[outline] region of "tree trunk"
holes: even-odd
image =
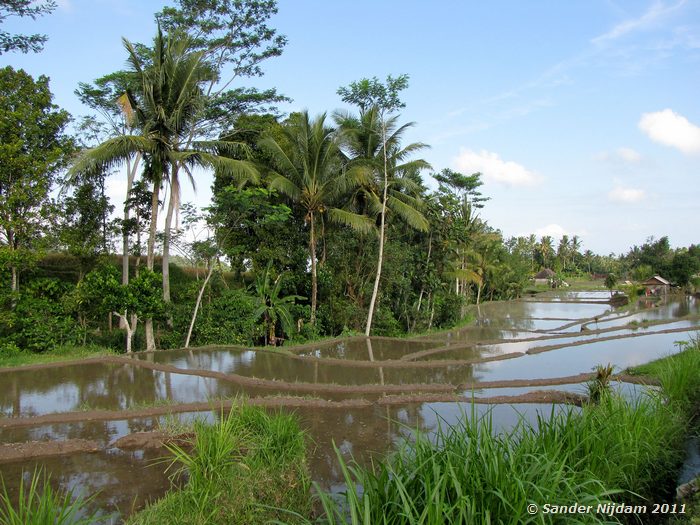
[[[131,325],[128,320],[128,314],[125,309],[124,314],[115,311],[114,314],[118,316],[124,323],[125,328],[126,332],[126,353],[131,355],[132,351],[132,342],[133,336],[136,330],[138,319],[135,315],[132,315]]]
[[[155,249],[155,241],[157,230],[158,207],[159,201],[159,197],[160,181],[155,181],[152,193],[151,210],[151,220],[149,228],[149,236],[147,250],[147,268],[152,271],[154,267]]]
[[[168,207],[166,214],[165,221],[163,241],[162,266],[162,275],[163,301],[169,304],[171,300],[170,293],[169,266],[169,252],[171,236],[171,231],[173,214],[178,204],[179,198],[179,184],[176,165],[173,165],[171,176],[170,195]],[[167,316],[167,324],[169,328],[173,327],[172,317],[169,313]]]
[[[198,312],[200,306],[204,292],[213,272],[214,266],[213,260],[212,262],[207,275],[200,289],[191,321],[188,331],[184,347],[188,349],[191,337],[191,336]]]
[[[130,218],[130,209],[127,203],[130,197],[134,179],[141,157],[140,153],[137,153],[132,166],[131,159],[127,159],[127,185],[123,216],[124,226],[122,237],[122,283],[125,287],[129,281],[129,235],[126,226]],[[119,328],[125,328],[125,321],[120,318]]]
[[[276,331],[275,322],[271,320],[269,323],[269,344],[272,346],[276,346]]]
[[[379,250],[377,270],[373,288],[373,292],[370,303],[365,333],[366,337],[370,335],[372,322],[379,288],[380,281],[383,262],[383,256],[385,236],[385,229],[386,207],[388,191],[388,167],[386,149],[386,133],[385,124],[382,122],[382,135],[384,166],[384,182],[382,208],[380,226]]]
[[[421,288],[417,305],[416,312],[420,312],[425,286],[424,281],[421,285]],[[431,255],[432,245],[432,232],[430,232],[429,237],[429,243],[427,255],[426,260],[426,270],[429,263]],[[415,321],[414,324],[415,327]]]
[[[18,292],[18,274],[17,267],[13,265],[11,268],[11,286],[12,292]]]
[[[163,298],[164,302],[170,302],[169,261],[169,252],[171,236],[172,221],[175,209],[179,200],[179,182],[177,179],[177,169],[174,164],[171,175],[170,196],[168,202],[168,208],[166,213],[163,240],[162,266],[163,288]]]
[[[310,321],[311,325],[315,325],[317,302],[317,275],[316,252],[316,244],[314,222],[314,216],[313,212],[309,212],[310,222],[310,239],[309,246],[311,261],[312,285],[311,310],[311,317]]]
[[[158,201],[160,185],[160,181],[156,180],[153,187],[151,209],[151,219],[147,252],[147,268],[153,271],[154,263],[155,240],[157,229]],[[145,320],[146,351],[155,350],[155,343],[152,317]]]

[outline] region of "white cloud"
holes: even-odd
[[[641,161],[641,156],[638,152],[631,148],[626,147],[622,147],[617,149],[617,155],[623,160],[631,163],[635,163]]]
[[[700,153],[700,127],[690,122],[684,117],[676,113],[670,109],[665,109],[662,111],[643,114],[637,126],[654,141],[658,143],[676,148],[687,154]]]
[[[610,162],[619,161],[623,161],[629,163],[638,163],[642,157],[636,150],[626,147],[621,147],[613,152],[604,151],[595,155],[594,159],[598,161]]]
[[[644,190],[635,188],[626,188],[621,186],[617,186],[607,194],[610,201],[624,203],[635,203],[645,199],[646,195]]]
[[[646,28],[653,25],[659,20],[668,14],[683,6],[687,0],[682,0],[674,5],[667,6],[661,2],[655,2],[644,14],[637,18],[625,20],[615,26],[607,32],[596,37],[591,40],[592,44],[600,45],[617,39],[637,30]]]
[[[571,233],[564,228],[558,224],[553,223],[546,226],[539,228],[535,230],[535,234],[539,237],[545,236],[549,236],[555,238],[560,238],[564,235],[571,235]]]
[[[505,161],[500,158],[498,154],[482,150],[478,153],[469,149],[461,148],[460,153],[455,159],[453,163],[460,170],[468,174],[477,172],[481,172],[485,181],[498,183],[509,186],[531,186],[540,183],[542,178],[536,173],[513,161]]]

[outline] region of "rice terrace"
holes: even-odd
[[[697,240],[699,125],[696,70],[700,5],[696,2],[505,3],[497,9],[487,3],[316,2],[281,0],[0,0],[0,228],[0,525],[229,524],[379,525],[635,523],[700,524],[700,245]]]

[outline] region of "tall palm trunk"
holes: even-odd
[[[151,211],[151,219],[147,251],[147,268],[152,271],[154,267],[155,251],[155,241],[157,229],[158,204],[159,198],[160,180],[158,177],[154,182],[152,194]],[[155,350],[155,343],[152,318],[146,318],[144,324],[146,339],[146,350]]]
[[[177,164],[173,164],[170,179],[170,197],[165,219],[162,260],[162,275],[163,301],[169,304],[171,300],[170,293],[169,264],[169,257],[172,221],[174,212],[178,205],[179,197],[179,190],[178,169]],[[172,318],[169,314],[167,318],[167,324],[171,329],[173,325]]]
[[[129,233],[126,226],[130,218],[130,209],[127,203],[130,197],[134,179],[141,157],[140,153],[137,153],[132,165],[131,159],[127,159],[127,185],[124,209],[124,226],[122,240],[123,247],[122,250],[122,283],[125,287],[129,282]],[[126,322],[120,318],[120,328],[126,328]]]
[[[310,228],[310,236],[309,247],[311,262],[312,283],[311,312],[310,323],[315,326],[317,303],[317,274],[316,251],[316,244],[315,233],[314,216],[314,212],[309,212]]]
[[[386,209],[388,190],[388,166],[386,150],[386,128],[384,123],[382,123],[382,137],[383,149],[384,171],[384,183],[380,229],[379,248],[377,270],[371,299],[369,309],[365,333],[366,337],[370,335],[372,322],[378,293],[383,261],[383,256],[385,236],[385,225]]]

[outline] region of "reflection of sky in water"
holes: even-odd
[[[547,378],[572,375],[590,371],[597,365],[611,363],[620,369],[644,363],[676,351],[674,342],[687,339],[697,332],[679,332],[666,334],[652,334],[641,337],[610,340],[554,350],[532,355],[527,355],[514,359],[474,365],[476,374],[481,381],[536,378]]]

